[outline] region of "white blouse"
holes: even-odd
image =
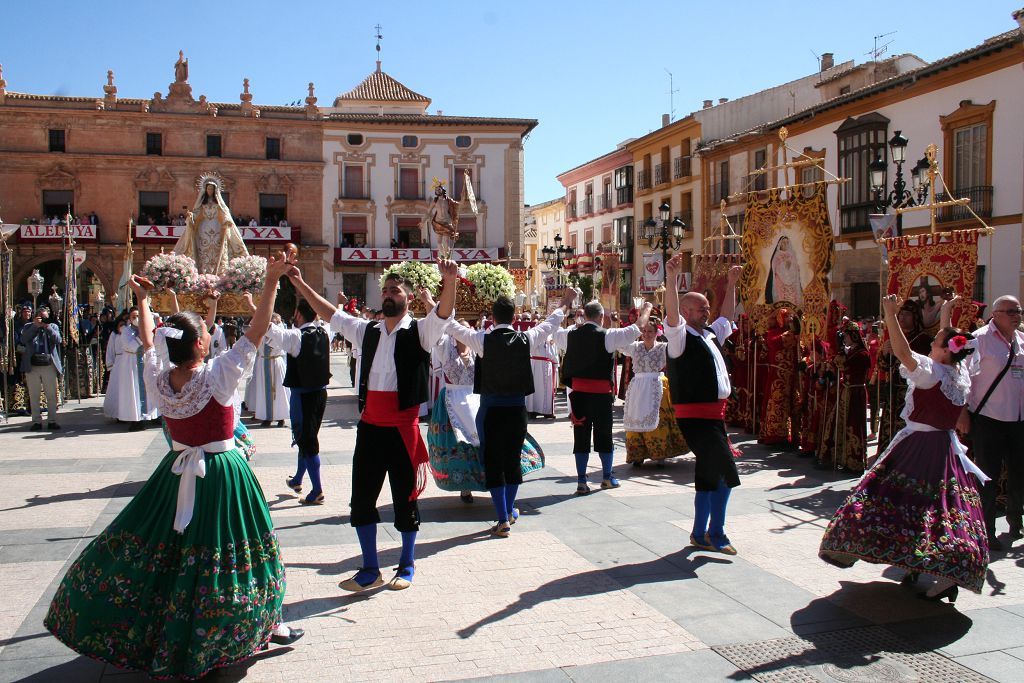
[[[176,393],[169,382],[169,373],[173,365],[152,347],[145,352],[145,380],[148,391],[157,398],[161,414],[172,419],[182,419],[194,416],[205,408],[212,396],[221,406],[232,406],[241,379],[251,372],[256,354],[256,347],[243,334],[228,351],[200,365],[180,391]]]

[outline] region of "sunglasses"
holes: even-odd
[[[1009,315],[1022,315],[1024,312],[1021,308],[1016,308],[1014,309],[1010,309],[995,311],[995,312],[1004,314]]]

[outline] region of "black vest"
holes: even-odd
[[[483,355],[475,361],[474,393],[481,394],[505,396],[526,396],[534,393],[534,387],[530,356],[529,337],[510,328],[502,328],[490,332],[484,336]]]
[[[595,325],[586,324],[568,333],[563,368],[564,383],[571,388],[573,378],[604,380],[612,381],[613,363],[613,354],[607,351],[605,345],[606,330]]]
[[[671,400],[673,404],[708,403],[718,402],[718,379],[713,356],[701,337],[693,334],[687,330],[685,348],[683,354],[677,358],[669,358],[667,364]]]
[[[403,410],[427,401],[429,397],[429,368],[430,354],[422,349],[418,333],[417,323],[414,319],[410,326],[396,331],[394,357],[397,379],[399,408]],[[366,328],[361,348],[358,405],[360,412],[364,409],[368,390],[368,379],[379,341],[381,333],[377,324],[371,322]]]
[[[283,385],[290,388],[313,389],[325,387],[329,382],[331,377],[330,366],[330,353],[328,335],[322,327],[317,325],[311,325],[301,330],[300,352],[296,357],[286,353],[286,369]]]

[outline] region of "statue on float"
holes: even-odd
[[[199,274],[211,273],[222,276],[231,258],[249,255],[242,237],[222,196],[222,180],[217,174],[203,174],[197,183],[198,193],[193,210],[187,214],[185,231],[175,245],[173,251],[191,257],[195,262]]]

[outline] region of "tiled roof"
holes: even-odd
[[[382,123],[387,124],[420,124],[444,126],[487,126],[491,125],[508,126],[519,126],[527,128],[524,135],[534,128],[539,122],[535,119],[455,116],[443,115],[413,114],[389,114],[355,113],[332,113],[325,118],[332,121]]]
[[[431,99],[413,91],[384,72],[378,69],[365,78],[361,83],[351,90],[339,96],[335,101],[335,106],[339,106],[339,101],[408,102],[421,102],[429,104]]]

